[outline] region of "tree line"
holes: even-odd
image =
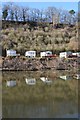
[[[22,21],[24,22],[28,21],[39,22],[53,22],[54,18],[55,18],[57,19],[59,23],[70,24],[75,24],[77,22],[78,18],[78,13],[73,10],[73,9],[69,11],[67,10],[58,9],[58,8],[51,6],[53,7],[49,7],[45,9],[31,8],[30,9],[27,5],[26,7],[24,6],[20,6],[12,2],[8,3],[7,3],[2,6],[2,20],[18,21]]]

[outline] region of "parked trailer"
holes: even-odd
[[[52,56],[52,52],[50,51],[44,51],[46,52],[41,52],[40,55],[41,59],[43,57],[48,57]]]
[[[36,51],[26,51],[25,54],[25,56],[31,58],[35,58],[36,56]]]
[[[67,58],[72,55],[72,52],[61,52],[59,56],[61,58]]]
[[[73,53],[71,54],[75,57],[80,57],[80,52],[75,52],[77,53]]]
[[[14,50],[7,50],[7,56],[16,56],[16,51]]]

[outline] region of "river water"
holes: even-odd
[[[30,72],[16,71],[14,72],[8,71],[2,73],[2,113],[2,117],[5,118],[78,118],[78,80],[74,79],[73,78],[73,73],[71,73],[67,71],[46,71]],[[60,77],[63,76],[67,76],[62,78],[60,78]]]

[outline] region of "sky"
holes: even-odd
[[[15,2],[17,5],[22,6],[27,6],[31,8],[47,9],[45,8],[50,7],[54,6],[54,7],[63,9],[68,10],[75,9],[73,10],[78,11],[78,2]]]

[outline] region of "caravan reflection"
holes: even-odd
[[[16,85],[16,81],[12,80],[8,81],[7,80],[6,86],[11,87],[17,86]]]
[[[52,83],[52,80],[49,80],[49,79],[45,77],[41,77],[40,79],[45,83],[50,84]]]
[[[35,85],[36,83],[36,82],[35,78],[26,78],[25,82],[26,80],[26,84],[31,85]]]
[[[79,80],[80,78],[80,74],[75,74],[74,77],[75,79]]]
[[[65,76],[60,76],[61,79],[66,80],[70,80],[72,78],[69,76],[63,75]]]

